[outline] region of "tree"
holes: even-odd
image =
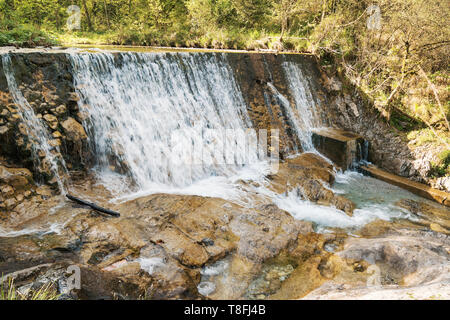
[[[265,24],[265,18],[270,14],[270,10],[272,6],[272,0],[232,0],[232,4],[240,18],[242,24],[247,27],[259,27]]]
[[[280,41],[281,43],[283,41],[283,37],[288,30],[289,26],[290,19],[292,19],[296,13],[298,13],[300,8],[298,0],[276,0],[273,4],[275,17],[279,24],[281,28]]]

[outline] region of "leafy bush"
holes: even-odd
[[[0,46],[15,46],[24,47],[47,46],[56,45],[57,41],[44,32],[30,25],[21,25],[15,26],[10,29],[7,29],[12,25],[0,26]]]

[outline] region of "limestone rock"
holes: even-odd
[[[0,126],[0,136],[2,136],[6,134],[9,130],[8,126],[4,125],[6,126]]]
[[[308,153],[304,153],[295,158],[289,159],[284,163],[281,163],[278,173],[270,176],[275,191],[279,193],[287,193],[297,189],[299,196],[303,196],[308,200],[322,204],[334,206],[338,209],[343,211],[351,216],[355,206],[353,202],[341,196],[335,194],[330,190],[329,186],[334,180],[334,174],[332,170],[332,165],[324,159],[315,154]]]
[[[328,91],[333,92],[340,92],[342,89],[342,82],[336,77],[328,77],[324,72],[322,75],[322,79],[324,86]]]
[[[58,126],[58,122],[57,118],[53,115],[49,114],[45,114],[43,117],[51,129],[55,130]]]
[[[13,198],[9,198],[4,201],[5,204],[7,209],[12,209],[16,204],[16,200]]]
[[[64,115],[67,111],[67,108],[63,105],[58,106],[55,110],[55,113],[60,116]]]
[[[37,188],[36,189],[36,194],[43,196],[50,197],[52,194],[51,188],[47,186],[41,186]]]
[[[368,239],[360,238],[348,238],[343,250],[336,254],[353,267],[353,272],[344,266],[341,273],[331,281],[326,282],[322,286],[308,294],[304,299],[424,299],[439,296],[444,299],[450,297],[450,292],[448,288],[450,266],[448,260],[450,246],[449,237],[438,233],[416,230],[400,229],[385,235]]]
[[[9,197],[13,195],[14,194],[14,190],[11,186],[7,185],[2,185],[1,187],[0,185],[0,190],[3,196],[5,197]]]
[[[4,166],[0,166],[0,183],[4,183],[10,185],[15,189],[18,190],[28,189],[31,185],[32,181],[32,173],[28,169],[24,168],[8,168]]]
[[[70,117],[68,119],[61,123],[68,140],[75,142],[76,142],[87,139],[87,136],[83,126],[74,119]]]
[[[155,242],[160,244],[178,260],[184,265],[189,266],[201,267],[208,259],[208,255],[204,248],[200,245],[194,242],[185,235],[178,230],[170,227],[165,229],[156,236],[152,237]]]

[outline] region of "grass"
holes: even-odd
[[[20,25],[12,26],[10,25],[6,26],[0,24],[0,46],[14,46],[25,47],[46,46],[50,46],[58,44],[58,41],[48,33],[35,27],[31,25]]]
[[[29,290],[25,295],[17,291],[12,278],[8,278],[8,282],[6,286],[4,279],[0,284],[0,300],[57,300],[60,296],[57,292],[52,283],[48,283],[42,286],[37,290]]]
[[[450,137],[448,132],[442,131],[436,131],[440,138],[436,137],[436,136],[430,128],[424,128],[422,129],[414,130],[410,131],[407,135],[408,140],[412,142],[416,146],[420,146],[426,144],[432,144],[439,145],[444,141],[448,144],[450,144]]]
[[[290,36],[285,36],[281,47],[279,41],[280,34],[257,30],[225,29],[214,29],[201,33],[189,32],[185,30],[163,31],[151,28],[139,30],[134,30],[130,28],[122,28],[117,31],[111,32],[77,32],[55,33],[52,34],[62,45],[74,46],[82,44],[95,45],[121,45],[175,47],[198,48],[223,49],[257,50],[260,49],[272,49],[299,52],[303,52],[307,51],[308,42],[305,38]]]

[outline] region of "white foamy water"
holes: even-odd
[[[243,137],[225,135],[226,129],[245,130],[251,127],[244,100],[224,54],[123,53],[117,54],[101,52],[70,55],[74,71],[75,85],[80,96],[80,108],[89,116],[84,124],[89,134],[90,142],[97,157],[96,170],[100,179],[111,191],[116,192],[116,201],[125,201],[158,192],[218,197],[251,207],[255,198],[271,199],[281,208],[291,213],[295,218],[312,221],[322,227],[337,227],[348,228],[361,226],[375,219],[389,220],[398,217],[404,217],[405,213],[388,201],[377,203],[367,201],[359,203],[352,217],[335,208],[318,205],[302,199],[296,191],[281,196],[268,190],[265,175],[271,170],[267,162],[259,161],[260,155],[256,149],[250,153],[237,141]],[[312,91],[312,87],[300,66],[292,62],[283,62],[283,68],[295,101],[294,106],[269,82],[269,88],[286,110],[305,151],[316,152],[311,142],[311,129],[320,125],[316,110],[317,102]],[[364,190],[360,183],[364,178],[358,176],[348,183],[352,173],[338,175],[335,191],[351,195],[353,188]],[[206,151],[209,160],[192,158],[192,154],[184,154],[183,150],[199,144]],[[218,155],[211,152],[228,144],[237,146],[237,152],[231,155],[223,153]],[[241,180],[260,182],[258,187],[242,187]],[[125,174],[111,171],[111,165],[123,165]],[[389,195],[379,191],[382,198]]]
[[[140,265],[141,269],[145,271],[151,275],[157,270],[165,266],[164,260],[162,258],[158,257],[154,257],[148,258],[141,257],[136,260]]]
[[[65,163],[63,158],[55,155],[60,153],[59,147],[50,145],[51,136],[42,120],[37,117],[33,109],[28,102],[19,89],[15,79],[11,58],[8,54],[2,54],[2,63],[4,72],[7,82],[9,91],[16,105],[18,105],[20,109],[19,115],[22,119],[30,141],[34,160],[36,167],[42,166],[44,167],[48,167],[56,179],[60,190],[62,194],[65,194],[65,189],[62,175],[60,175],[60,170],[64,172],[66,171]],[[45,154],[45,158],[41,160],[38,152],[41,151]]]
[[[295,102],[295,106],[291,106],[285,98],[286,107],[288,111],[290,120],[294,127],[294,129],[300,140],[302,145],[303,151],[311,151],[315,149],[312,142],[312,129],[321,126],[320,119],[316,109],[318,105],[318,100],[314,97],[314,92],[304,72],[299,65],[293,62],[286,61],[281,64],[288,82],[289,88]]]
[[[116,196],[115,201],[125,201],[157,192],[218,197],[249,207],[262,202],[273,202],[298,219],[312,221],[322,230],[328,227],[352,228],[361,226],[375,219],[412,218],[407,212],[395,206],[395,200],[414,197],[407,192],[374,179],[350,172],[338,175],[332,190],[356,202],[357,207],[352,217],[335,208],[318,205],[302,199],[297,190],[281,196],[267,189],[269,182],[266,177],[273,169],[259,148],[252,149],[240,142],[244,138],[252,141],[256,138],[248,131],[251,125],[244,100],[224,54],[180,53],[117,53],[97,52],[68,54],[74,73],[74,83],[80,98],[80,110],[88,116],[84,123],[96,161],[95,170],[101,182]],[[293,106],[271,83],[267,84],[284,108],[305,151],[317,153],[311,142],[311,129],[320,125],[316,109],[317,104],[312,87],[300,66],[293,62],[283,62],[283,69],[295,102]],[[38,139],[37,145],[51,158],[53,171],[58,172],[58,164],[48,143],[49,137],[46,127],[37,117],[15,83],[9,56],[4,54],[2,60],[10,89],[15,101],[22,109],[21,115],[29,126],[30,134]],[[0,230],[0,236],[12,236],[43,231],[43,228],[28,230]],[[142,260],[140,265],[149,270],[159,263],[153,260]],[[52,232],[59,232],[65,225],[49,223],[46,228]],[[202,149],[200,160],[197,153],[186,153],[185,149],[194,151],[199,145]],[[237,135],[227,135],[228,130],[241,133]],[[258,182],[254,186],[241,181]],[[216,153],[217,149],[223,149],[223,153]],[[232,145],[233,149],[223,148]]]
[[[251,125],[242,95],[236,83],[231,69],[223,54],[190,54],[122,53],[117,55],[110,53],[85,53],[70,55],[74,71],[74,82],[80,97],[79,107],[89,116],[84,124],[89,134],[90,142],[97,158],[96,172],[107,187],[113,186],[118,195],[132,191],[138,194],[153,192],[175,192],[189,188],[185,193],[217,195],[225,178],[229,178],[247,171],[249,165],[260,166],[262,152],[258,148],[250,150],[241,142]],[[127,183],[124,176],[111,171],[111,165],[122,166],[134,185]],[[217,191],[211,189],[209,184],[213,179],[217,184]],[[250,134],[245,137],[249,141],[256,139]],[[195,186],[198,181],[203,181],[202,185]],[[126,187],[122,190],[117,190],[118,186]],[[243,134],[228,134],[239,132]]]
[[[342,211],[332,207],[318,205],[306,200],[302,200],[294,190],[287,195],[274,196],[275,202],[280,208],[289,212],[297,219],[309,221],[316,223],[319,227],[319,231],[323,231],[327,227],[352,228],[361,227],[370,222],[379,219],[388,221],[399,218],[417,220],[411,213],[404,209],[395,205],[396,202],[402,199],[417,199],[418,197],[407,191],[379,180],[365,176],[357,172],[351,171],[336,174],[336,180],[331,189],[337,194],[340,194],[354,202],[356,207],[351,217]]]

